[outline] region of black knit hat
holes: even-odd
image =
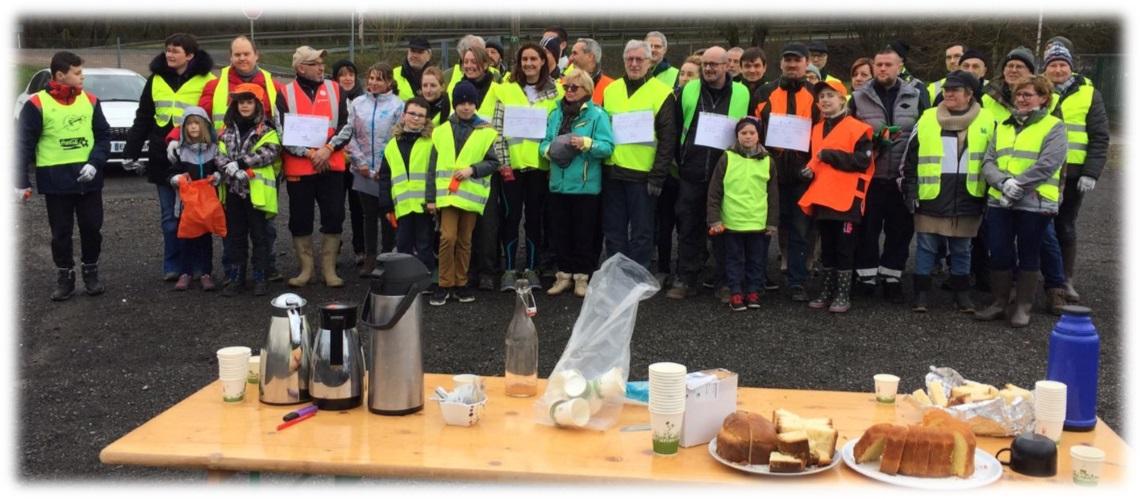
[[[895,52],[905,61],[906,61],[910,47],[910,46],[907,42],[900,40],[896,40],[888,43],[888,47]]]
[[[478,98],[478,92],[474,85],[468,81],[464,80],[457,84],[453,93],[453,100],[452,105],[457,106],[464,103],[470,103],[477,106]]]
[[[501,42],[496,38],[488,38],[485,42],[485,46],[489,49],[493,49],[497,50],[501,58],[505,58],[507,55],[505,50]]]
[[[977,78],[971,73],[961,70],[957,70],[948,74],[943,84],[943,89],[956,88],[967,88],[974,92],[976,92],[979,85]]]
[[[964,61],[970,59],[978,59],[982,61],[982,63],[988,67],[988,62],[984,54],[980,51],[972,48],[967,48],[963,53],[963,54],[959,60],[959,66]]]
[[[431,46],[427,39],[422,37],[411,37],[408,42],[408,48],[415,50],[430,50]]]
[[[812,41],[808,43],[807,47],[810,52],[828,53],[828,47],[826,43],[822,41]]]

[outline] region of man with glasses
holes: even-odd
[[[644,40],[629,40],[623,52],[625,74],[606,87],[603,107],[612,117],[615,135],[615,149],[607,162],[603,190],[603,229],[607,256],[622,252],[648,270],[654,241],[654,209],[676,146],[675,101],[670,87],[649,75],[651,48]]]
[[[288,113],[328,118],[327,143],[315,148],[290,144],[291,136],[284,134],[283,170],[286,178],[289,197],[289,229],[301,268],[298,276],[287,281],[291,287],[301,287],[308,284],[314,270],[314,253],[311,236],[314,224],[314,202],[319,206],[322,238],[321,249],[321,272],[327,287],[342,287],[344,282],[336,274],[336,263],[345,213],[343,176],[346,163],[344,149],[351,137],[352,110],[336,82],[324,78],[324,58],[327,52],[302,45],[293,54],[293,67],[297,77],[282,90]],[[282,124],[289,118],[287,114],[282,119]]]
[[[945,65],[948,74],[959,69],[959,63],[965,52],[965,48],[963,44],[959,43],[954,43],[945,50]],[[939,80],[931,83],[926,87],[929,94],[929,100],[936,105],[940,102],[937,98],[941,92],[943,86],[947,78],[943,78]],[[975,93],[978,89],[970,89]]]
[[[734,79],[735,80],[741,71],[741,65],[744,49],[740,47],[733,47],[727,51],[728,62],[727,69],[727,73],[730,79]]]
[[[724,152],[723,145],[714,145],[698,139],[699,131],[725,125],[724,116],[731,118],[730,126],[748,114],[749,92],[743,84],[731,81],[727,74],[729,63],[728,55],[722,47],[712,46],[701,55],[701,77],[686,84],[681,92],[680,105],[682,120],[679,161],[680,186],[675,209],[678,228],[678,264],[677,275],[666,297],[680,300],[696,293],[699,275],[708,257],[706,224],[707,196],[711,175]],[[715,251],[718,269],[723,265],[721,251]],[[718,247],[721,243],[719,238],[713,244]]]
[[[411,37],[409,41],[405,60],[401,65],[394,68],[393,77],[397,87],[398,96],[406,102],[416,96],[421,95],[421,79],[425,68],[430,64],[432,56],[430,45],[426,39],[421,37]]]
[[[579,38],[573,46],[570,55],[570,64],[574,67],[581,69],[591,76],[595,86],[592,91],[592,101],[599,106],[604,104],[604,90],[614,79],[602,73],[601,67],[602,49],[598,42],[590,38]]]

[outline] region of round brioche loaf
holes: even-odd
[[[761,415],[745,411],[736,411],[725,418],[720,431],[717,436],[717,447],[716,451],[719,456],[731,462],[754,464],[768,464],[771,452],[776,449],[777,437],[775,425]]]

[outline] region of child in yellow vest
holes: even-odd
[[[747,117],[740,120],[735,127],[737,139],[736,144],[721,156],[710,179],[707,206],[707,219],[710,235],[724,237],[726,283],[730,291],[730,309],[737,311],[760,307],[760,293],[764,286],[766,273],[766,260],[770,238],[776,234],[778,223],[778,187],[775,169],[771,163],[769,154],[759,142],[759,126],[754,118]]]

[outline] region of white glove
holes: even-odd
[[[215,186],[219,185],[221,181],[222,177],[220,173],[218,172],[214,172],[211,176],[211,184]]]
[[[232,161],[222,166],[222,172],[227,176],[233,177],[239,170],[239,167],[236,161]]]
[[[1011,200],[1017,200],[1022,198],[1024,194],[1024,189],[1014,180],[1011,178],[1003,182],[1001,186],[1001,190],[1004,195]]]
[[[77,182],[83,183],[91,181],[95,177],[96,173],[95,167],[88,163],[84,165],[81,169],[77,178]]]
[[[177,163],[178,159],[178,149],[180,146],[180,141],[175,140],[168,143],[166,150],[168,160],[172,164]]]
[[[1091,177],[1085,176],[1081,176],[1078,181],[1077,187],[1079,192],[1083,194],[1090,192],[1095,188],[1097,181],[1096,179]]]
[[[803,167],[805,168],[801,169],[800,174],[804,179],[811,179],[814,177],[814,173],[812,169],[808,167]]]
[[[175,175],[170,178],[169,182],[172,188],[177,189],[179,189],[180,184],[182,179],[182,175]]]
[[[246,181],[248,180],[248,176],[245,170],[237,170],[237,172],[231,176],[237,180],[242,181]]]
[[[132,172],[138,175],[144,175],[146,172],[146,165],[137,160],[132,161],[128,161],[123,164],[123,168],[125,171]]]

